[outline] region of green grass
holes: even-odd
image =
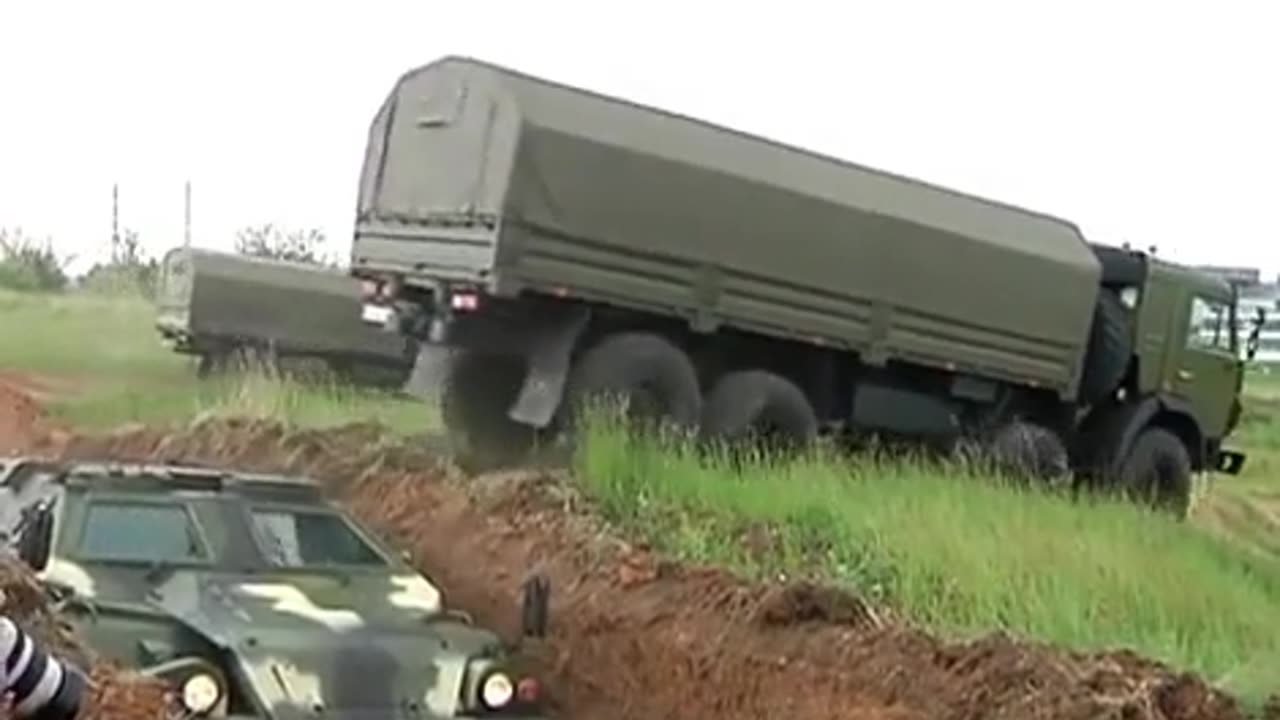
[[[726,565],[748,575],[805,574],[830,579],[887,604],[914,620],[946,634],[966,635],[998,627],[1078,649],[1126,647],[1200,673],[1255,705],[1280,686],[1280,535],[1261,545],[1249,532],[1267,533],[1269,526],[1257,516],[1219,524],[1182,523],[1124,502],[1098,499],[1073,501],[1043,492],[1025,490],[962,470],[918,462],[839,458],[822,450],[787,463],[754,461],[739,466],[701,454],[681,443],[629,435],[611,423],[596,421],[578,451],[577,476],[608,518],[666,551],[691,561]],[[1245,475],[1229,481],[1276,494],[1277,484],[1259,475]],[[1248,497],[1241,487],[1219,486],[1212,497],[1220,504]],[[1273,457],[1263,453],[1260,467],[1272,469]],[[1243,501],[1236,506],[1264,513],[1260,506]]]
[[[837,458],[821,451],[788,464],[753,462],[736,471],[724,462],[709,462],[689,450],[627,435],[606,424],[593,425],[575,460],[581,483],[607,516],[623,528],[684,559],[726,565],[747,575],[813,575],[847,585],[937,630],[964,635],[999,627],[1080,649],[1126,646],[1199,673],[1254,702],[1280,685],[1280,457],[1280,375],[1253,374],[1247,383],[1251,397],[1236,441],[1251,453],[1244,475],[1216,479],[1190,523],[1180,523],[1115,502],[1074,503],[1042,493],[1020,491],[974,475],[915,462]],[[75,385],[45,400],[54,413],[81,426],[109,427],[126,422],[183,421],[200,412],[268,416],[311,428],[375,418],[402,433],[421,433],[436,424],[424,403],[336,385],[306,385],[255,375],[203,382],[194,378],[189,361],[163,348],[151,326],[153,310],[142,300],[0,294],[0,369],[33,372]]]
[[[201,381],[195,378],[192,360],[166,349],[153,327],[154,309],[145,299],[130,297],[107,297],[76,293],[39,295],[0,292],[0,351],[0,369],[29,373],[72,387],[45,400],[45,407],[55,416],[81,427],[107,428],[130,422],[156,423],[185,420],[206,411],[277,418],[304,427],[322,427],[356,421],[377,420],[398,433],[417,434],[439,427],[430,405],[382,391],[321,382],[299,382],[272,377],[260,371]]]

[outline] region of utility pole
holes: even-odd
[[[118,183],[113,183],[112,190],[112,221],[111,244],[111,258],[114,265],[118,260],[120,239],[119,235],[118,214]]]
[[[187,180],[184,186],[184,247],[190,247],[191,241],[191,181]]]

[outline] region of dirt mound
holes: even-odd
[[[42,432],[43,414],[38,404],[21,386],[7,382],[5,377],[0,374],[0,455],[24,447]]]
[[[98,662],[64,621],[50,609],[34,577],[19,560],[8,554],[0,556],[0,611],[16,622],[40,642],[47,651],[89,673],[91,690],[79,717],[88,720],[143,720],[168,718],[170,706],[167,688],[157,682],[139,677]],[[8,720],[5,708],[0,706],[0,720]]]
[[[560,716],[571,718],[928,718],[932,719],[1015,718],[1218,720],[1243,717],[1232,701],[1197,679],[1127,653],[1074,655],[997,634],[969,643],[951,644],[884,618],[855,598],[812,585],[759,586],[744,583],[717,569],[681,566],[619,541],[582,511],[583,502],[556,477],[520,472],[463,481],[424,452],[408,452],[382,442],[376,428],[356,425],[336,432],[290,432],[272,423],[203,421],[168,437],[136,427],[96,438],[58,438],[44,448],[66,456],[222,463],[258,469],[302,471],[323,481],[360,516],[410,549],[415,563],[444,587],[450,602],[515,638],[519,583],[534,570],[552,579],[552,628],[548,640],[525,648],[548,679]]]

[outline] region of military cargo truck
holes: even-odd
[[[361,280],[365,320],[422,340],[425,355],[449,349],[449,373],[441,401],[446,420],[464,452],[502,462],[537,438],[570,427],[582,401],[605,394],[622,396],[635,414],[697,428],[708,438],[753,437],[803,441],[831,431],[847,437],[881,436],[946,446],[975,439],[1032,469],[1070,466],[1082,478],[1117,480],[1182,508],[1193,471],[1238,468],[1244,457],[1222,447],[1240,414],[1239,320],[1234,289],[1222,282],[1139,252],[1090,243],[1068,221],[802,150],[683,116],[566,86],[470,59],[446,57],[401,76],[372,120],[359,191],[350,271]],[[1195,332],[1208,317],[1218,331],[1208,339]]]
[[[381,332],[360,321],[359,285],[343,270],[198,248],[178,247],[164,255],[159,281],[157,329],[164,341],[176,352],[198,356],[201,376],[226,369],[230,361],[246,352],[268,354],[286,365],[301,359],[319,360],[339,375],[357,382],[397,388],[404,384],[412,367],[416,343],[410,338]]]

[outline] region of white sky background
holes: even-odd
[[[368,122],[398,75],[445,54],[463,54],[732,126],[844,158],[1068,217],[1095,240],[1158,246],[1161,254],[1183,261],[1254,265],[1280,273],[1280,214],[1276,214],[1280,137],[1280,4],[1235,2],[1046,2],[728,2],[378,1],[79,2],[0,0],[0,226],[51,236],[61,252],[79,255],[78,270],[108,250],[111,182],[119,181],[121,225],[135,229],[153,254],[182,242],[182,181],[193,182],[193,233],[195,244],[230,249],[236,228],[264,222],[323,229],[341,257],[348,252],[358,173]]]

